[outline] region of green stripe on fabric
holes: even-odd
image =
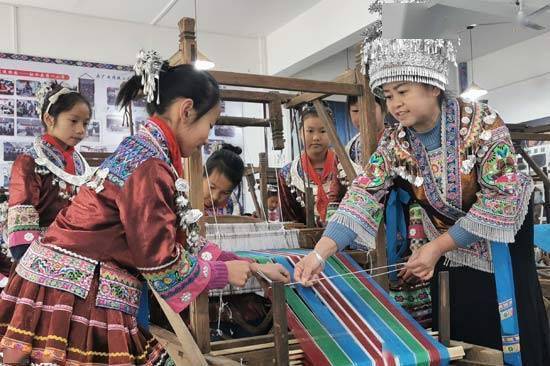
[[[299,296],[295,292],[292,288],[286,286],[285,289],[286,302],[307,330],[313,340],[322,351],[331,364],[337,366],[355,365],[341,349],[335,341]],[[267,263],[272,262],[272,258],[278,255],[267,254],[263,257],[260,253],[252,252],[238,252],[237,255],[254,259],[259,263]]]
[[[407,328],[403,326],[387,308],[375,297],[355,275],[347,275],[342,277],[363,299],[366,303],[370,305],[374,311],[379,315],[396,334],[417,356],[417,365],[424,365],[429,366],[430,362],[430,357],[427,349],[420,343],[416,339]],[[349,269],[335,256],[331,256],[326,263],[330,264],[337,273],[342,274],[350,273]]]

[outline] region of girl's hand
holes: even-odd
[[[286,284],[290,282],[290,274],[282,265],[274,263],[260,264],[256,263],[252,263],[251,268],[253,273],[260,271],[264,274],[270,279],[275,282],[282,282]],[[264,279],[260,276],[256,276],[260,279]]]
[[[239,287],[244,287],[251,273],[251,266],[250,262],[242,260],[234,260],[225,262],[228,272],[228,282],[232,285]]]

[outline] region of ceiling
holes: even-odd
[[[465,27],[472,24],[481,24],[472,30],[472,47],[474,59],[550,31],[550,10],[533,18],[535,22],[548,28],[538,31],[522,27],[515,22],[516,13],[518,9],[512,0],[433,0],[428,7],[411,11],[397,6],[392,8],[384,7],[384,37],[425,38],[448,38],[453,39],[460,38],[460,44],[458,56],[459,62],[470,59],[470,47],[469,32]],[[550,3],[550,0],[526,0],[526,14]],[[482,26],[481,23],[493,23],[496,22],[511,22],[507,24],[501,24]],[[385,19],[393,20],[393,24]]]
[[[166,9],[170,9],[155,23],[160,26],[176,27],[179,19],[184,16],[195,17],[195,1],[197,5],[197,17],[198,31],[203,31],[221,34],[227,34],[248,37],[264,36],[274,31],[322,0],[184,0],[0,0],[1,3],[20,6],[28,6],[76,14],[140,23],[149,24],[159,16]]]

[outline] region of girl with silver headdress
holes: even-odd
[[[340,202],[345,192],[345,187],[340,180],[338,169],[339,161],[334,151],[329,147],[330,141],[326,130],[313,104],[308,102],[301,110],[301,122],[298,134],[303,150],[295,159],[280,170],[278,178],[280,191],[280,203],[283,221],[294,221],[306,224],[306,202],[305,193],[307,187],[311,187],[313,192],[315,221],[317,226],[321,227],[325,225],[329,204]],[[324,104],[328,115],[332,118],[333,114],[328,105]]]
[[[45,229],[52,223],[59,212],[69,204],[80,186],[85,183],[92,173],[86,161],[74,147],[86,136],[87,127],[92,113],[90,104],[81,94],[60,84],[44,82],[36,94],[38,100],[37,113],[42,122],[45,133],[36,139],[30,149],[16,158],[11,171],[6,232],[9,249],[15,261],[19,260],[33,241],[37,240]]]
[[[375,93],[385,99],[392,127],[387,129],[378,147],[366,165],[363,174],[357,177],[327,227],[315,250],[296,267],[296,280],[309,284],[312,276],[319,272],[326,258],[349,245],[370,249],[375,248],[375,237],[384,214],[384,197],[391,186],[401,187],[410,194],[408,237],[412,253],[401,276],[405,279],[416,277],[423,280],[432,279],[433,317],[437,329],[438,298],[435,278],[439,271],[449,271],[450,277],[451,338],[503,350],[506,365],[550,365],[550,340],[547,320],[533,256],[533,225],[530,199],[533,188],[533,180],[518,170],[510,133],[498,113],[485,104],[448,97],[444,93],[447,82],[448,62],[454,62],[455,49],[451,41],[415,39],[378,39],[365,46],[365,58],[369,65],[370,86]]]
[[[209,132],[220,114],[219,86],[210,74],[197,70],[191,65],[170,66],[159,58],[156,52],[141,52],[135,67],[136,74],[121,87],[117,100],[118,104],[125,107],[145,94],[150,118],[135,135],[126,138],[80,190],[69,207],[59,214],[40,242],[33,242],[21,260],[0,298],[0,350],[6,364],[113,365],[143,364],[152,365],[173,364],[167,353],[151,334],[137,325],[136,318],[142,288],[140,278],[145,278],[150,286],[177,312],[184,310],[201,293],[210,289],[223,288],[228,283],[242,287],[250,275],[260,270],[275,280],[288,281],[288,273],[279,265],[263,265],[244,260],[231,253],[224,252],[199,236],[198,221],[203,213],[190,207],[188,196],[189,184],[181,177],[183,173],[182,159],[207,142]]]

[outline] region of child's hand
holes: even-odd
[[[234,260],[225,262],[228,270],[228,282],[232,285],[239,287],[244,287],[251,273],[250,262],[241,260]]]
[[[290,283],[290,274],[282,265],[273,263],[261,264],[257,264],[255,263],[251,265],[253,272],[260,271],[273,281],[277,282]]]

